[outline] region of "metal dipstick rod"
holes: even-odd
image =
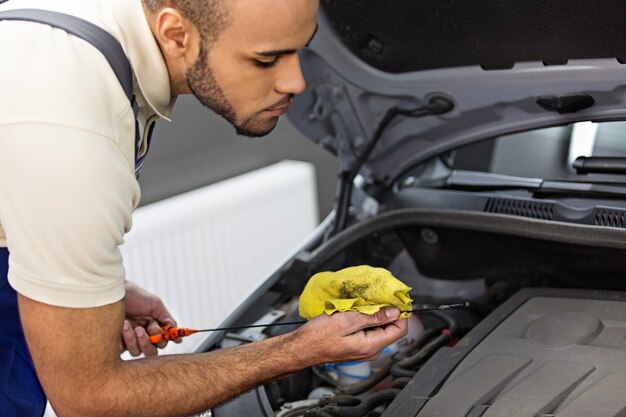
[[[302,320],[298,321],[285,322],[250,325],[227,327],[204,329],[198,330],[186,328],[182,328],[171,326],[163,326],[164,333],[150,336],[150,340],[153,344],[158,343],[163,340],[172,340],[191,335],[191,334],[203,332],[228,331],[240,330],[244,329],[264,327],[284,326],[289,325],[303,324],[307,322],[306,320]],[[442,311],[451,309],[466,308],[470,307],[470,302],[465,302],[461,303],[442,305],[434,307],[414,309],[409,312],[417,314],[437,311]]]

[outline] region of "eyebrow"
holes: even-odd
[[[272,50],[268,51],[256,52],[257,55],[267,57],[272,57],[285,55],[294,54],[297,52],[297,49],[283,49],[281,50]],[[309,40],[304,47],[308,47],[317,33],[318,29],[319,29],[319,25],[316,25],[315,31]]]

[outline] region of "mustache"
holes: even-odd
[[[273,105],[266,109],[269,110],[273,110],[285,107],[289,105],[290,105],[293,100],[294,96],[295,95],[291,94],[287,96],[286,96]]]

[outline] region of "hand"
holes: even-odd
[[[128,350],[133,357],[139,356],[142,352],[147,357],[158,355],[157,347],[162,349],[167,345],[167,341],[161,341],[155,346],[149,340],[149,335],[163,333],[161,326],[166,325],[176,326],[176,322],[162,302],[160,298],[130,282],[125,282],[125,289],[126,293],[124,298],[125,306],[125,317],[120,344],[121,351]],[[180,343],[180,338],[174,341]]]
[[[396,307],[386,307],[372,315],[368,315],[356,312],[335,313],[330,316],[323,314],[311,320],[296,331],[295,336],[299,338],[300,355],[307,355],[304,361],[313,364],[362,360],[375,360],[383,349],[405,335],[408,331],[407,320],[403,319],[398,320],[400,312]]]

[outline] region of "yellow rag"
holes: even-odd
[[[385,269],[363,265],[343,269],[336,272],[321,272],[311,277],[300,297],[299,306],[299,315],[306,319],[310,319],[324,313],[329,315],[337,311],[356,311],[367,314],[373,314],[386,306],[395,306],[402,312],[400,317],[408,317],[412,308],[412,300],[408,294],[411,289],[393,276],[390,272]]]

